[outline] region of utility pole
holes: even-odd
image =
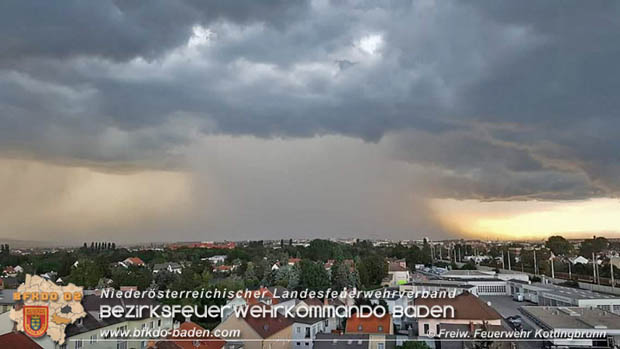
[[[572,267],[571,269],[572,265],[572,263],[569,258],[568,262],[569,278],[571,281],[572,279],[572,269],[571,271]]]
[[[509,250],[507,250],[508,264],[508,269],[511,270],[511,260]]]
[[[538,275],[537,270],[536,252],[536,249],[533,250],[534,264],[534,275]]]
[[[612,291],[615,288],[614,275],[613,265],[614,261],[614,257],[613,256],[610,260],[610,267],[611,277],[611,281]]]
[[[593,276],[593,284],[596,284],[597,282],[597,278],[596,263],[595,259],[594,252],[592,252],[592,258]]]
[[[554,266],[554,258],[553,253],[550,259],[551,261],[551,273],[552,275],[551,274],[552,279],[555,279]]]
[[[503,249],[502,251],[502,269],[505,269],[505,265],[504,254]]]

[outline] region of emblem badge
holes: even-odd
[[[48,326],[49,311],[47,306],[23,306],[23,318],[24,330],[29,336],[34,337],[39,337],[45,334],[47,330]]]

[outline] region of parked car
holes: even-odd
[[[519,331],[520,330],[523,328],[522,319],[520,315],[515,315],[513,316],[507,317],[506,320],[512,328]]]

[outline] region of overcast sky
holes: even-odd
[[[74,240],[99,238],[118,241],[254,239],[300,237],[442,238],[459,236],[534,237],[552,233],[617,236],[620,229],[620,67],[620,3],[613,1],[307,1],[78,1],[43,2],[22,0],[0,3],[0,218],[0,237],[18,239]]]

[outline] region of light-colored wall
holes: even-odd
[[[262,349],[292,349],[292,342],[290,341],[292,337],[292,326],[288,326],[288,327],[280,331],[268,338],[262,341]]]
[[[383,344],[383,349],[386,349],[387,347],[386,339],[385,335],[369,335],[368,349],[380,349],[380,343]]]
[[[470,323],[477,324],[482,324],[486,320],[472,319],[442,319],[426,318],[424,319],[418,319],[418,332],[419,336],[425,336],[429,333],[424,333],[424,324],[429,324],[429,331],[432,331],[436,336],[437,332],[437,325],[439,324],[440,330],[442,324],[448,324],[469,325]],[[486,321],[489,325],[496,325],[501,326],[501,320],[500,319],[496,320]]]
[[[312,324],[298,323],[294,323],[292,327],[292,347],[297,349],[304,348],[312,349],[314,342],[317,333],[325,333],[325,325],[323,320]],[[310,338],[306,339],[305,336],[307,328],[309,330]],[[308,345],[304,344],[308,341]],[[299,343],[299,345],[296,344]]]
[[[244,348],[249,349],[289,349],[293,346],[291,345],[292,333],[292,326],[287,327],[268,338],[264,339],[250,326],[242,319],[240,319],[235,316],[231,316],[223,322],[218,325],[215,329],[224,330],[236,330],[240,331],[240,335],[229,342],[236,343],[243,343]]]
[[[234,315],[229,317],[215,328],[221,330],[239,330],[240,332],[239,336],[232,341],[234,342],[243,342],[244,348],[251,349],[262,349],[262,337],[250,326],[242,319],[238,318]]]
[[[134,330],[138,329],[142,329],[145,323],[148,328],[163,329],[167,329],[171,330],[173,326],[173,320],[169,318],[149,318],[140,320],[120,322],[109,326],[103,327],[87,332],[81,333],[77,335],[66,338],[66,349],[75,349],[78,341],[82,340],[82,348],[111,349],[116,349],[119,341],[115,340],[102,340],[101,335],[101,331],[118,329],[125,326],[132,336]],[[148,338],[143,340],[136,340],[126,341],[126,349],[139,349],[146,348],[146,344],[154,338]],[[161,326],[158,326],[158,320],[161,320]],[[92,344],[91,341],[91,336],[94,336]],[[56,348],[61,348],[60,346],[56,345]]]

